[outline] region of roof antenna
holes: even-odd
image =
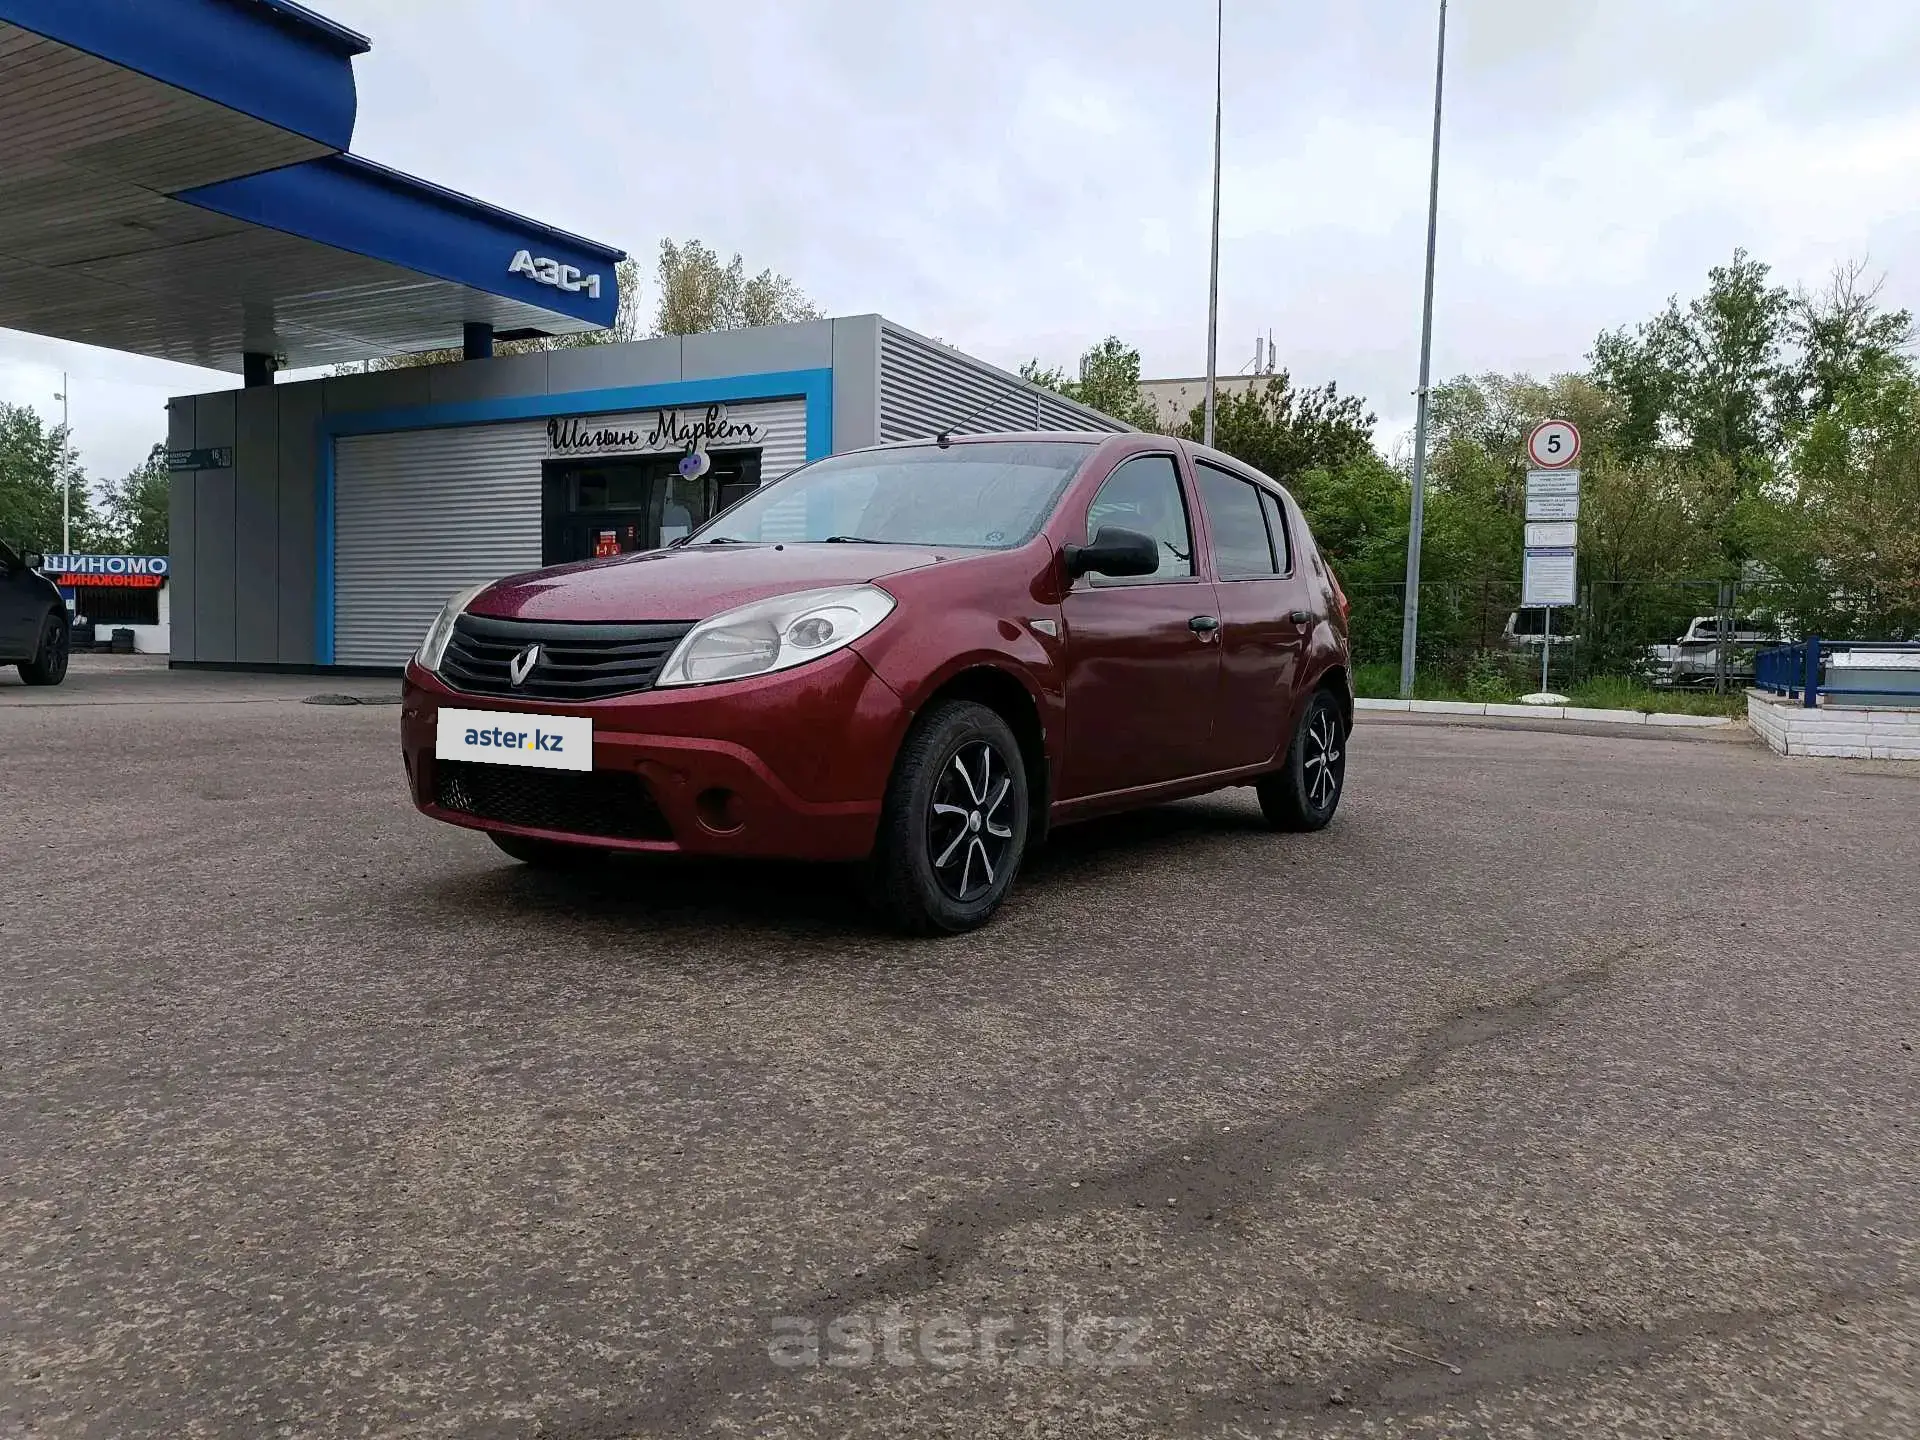
[[[935,434],[935,443],[940,449],[950,448],[954,432],[971,424],[997,406],[1010,398],[1008,397],[996,396],[985,405],[962,420],[949,424]],[[1038,397],[1038,388],[1024,381],[1019,382],[1024,388],[1033,389]]]

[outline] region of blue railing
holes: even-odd
[[[1818,636],[1812,636],[1802,643],[1771,648],[1756,654],[1755,686],[1776,695],[1800,699],[1806,708],[1816,708],[1820,696],[1883,695],[1886,687],[1835,686],[1822,684],[1822,662],[1826,656],[1839,652],[1859,650],[1905,654],[1920,653],[1920,643],[1824,641]]]

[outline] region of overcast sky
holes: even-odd
[[[876,311],[1001,364],[1071,361],[1110,332],[1140,347],[1149,376],[1204,370],[1212,57],[1211,0],[408,0],[308,0],[375,42],[359,62],[355,152],[651,258],[662,236],[693,237],[791,275],[830,315]],[[1443,167],[1435,374],[1577,367],[1599,329],[1639,320],[1744,245],[1790,283],[1818,284],[1837,261],[1864,256],[1888,275],[1888,299],[1920,310],[1920,7],[1903,0],[1453,0]],[[1228,0],[1220,370],[1242,369],[1269,328],[1295,378],[1359,392],[1382,414],[1384,440],[1409,422],[1416,368],[1434,35],[1432,0]],[[236,384],[238,378],[0,331],[0,397],[56,415],[59,370],[73,370],[73,422],[84,465],[97,475],[125,472],[163,432],[166,396]]]

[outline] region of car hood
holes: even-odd
[[[509,577],[490,586],[467,606],[469,613],[504,619],[587,622],[694,621],[758,599],[814,588],[873,581],[906,570],[938,563],[946,556],[929,548],[889,545],[800,543],[783,545],[703,545],[588,561]]]

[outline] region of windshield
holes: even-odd
[[[1037,535],[1068,483],[1094,447],[1087,442],[959,442],[944,450],[935,444],[830,457],[797,470],[754,493],[695,533],[687,544],[738,542],[867,542],[978,548],[1011,548]]]

